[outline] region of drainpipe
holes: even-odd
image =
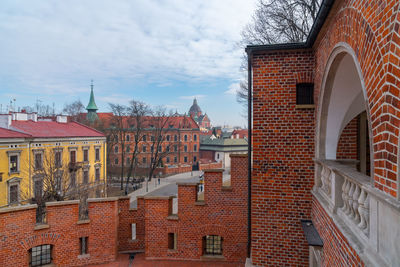
[[[248,234],[247,253],[247,257],[250,258],[251,254],[251,179],[252,149],[252,112],[252,80],[251,59],[252,55],[251,50],[246,49],[248,60]]]

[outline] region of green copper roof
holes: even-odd
[[[98,110],[97,106],[94,99],[93,87],[93,83],[91,86],[91,91],[89,104],[87,105],[86,110]]]

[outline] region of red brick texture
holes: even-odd
[[[52,251],[53,263],[57,266],[85,266],[89,264],[98,264],[116,260],[118,250],[131,250],[142,249],[144,241],[140,240],[136,244],[126,241],[132,236],[125,234],[128,224],[136,221],[135,212],[144,214],[142,210],[130,211],[126,199],[120,201],[113,199],[108,199],[100,202],[89,202],[89,221],[78,223],[79,211],[78,203],[66,204],[60,201],[56,206],[47,206],[47,223],[48,227],[40,230],[35,230],[36,211],[35,207],[23,210],[0,213],[0,266],[29,266],[29,249],[38,245],[47,244],[53,245]],[[89,255],[79,255],[79,237],[88,237],[88,249]],[[138,227],[138,237],[143,238],[144,228]]]
[[[315,226],[324,243],[323,250],[323,266],[364,266],[364,264],[353,248],[349,244],[347,240],[339,230],[335,224],[332,219],[326,212],[319,202],[313,197],[312,214],[312,219]]]
[[[242,156],[232,156],[231,187],[222,187],[222,172],[215,170],[205,171],[205,183],[204,201],[197,201],[197,189],[196,184],[178,184],[178,214],[171,217],[172,198],[167,197],[161,198],[145,198],[145,221],[146,237],[145,254],[147,259],[194,260],[204,260],[202,238],[207,235],[220,235],[223,239],[223,260],[231,262],[244,262],[246,257],[247,231],[247,158]],[[177,233],[177,249],[173,250],[168,250],[168,233]]]
[[[329,57],[336,47],[342,44],[346,44],[354,51],[357,62],[359,63],[368,101],[367,113],[370,114],[373,146],[371,150],[374,160],[374,180],[377,188],[394,197],[398,197],[397,180],[397,167],[400,119],[400,36],[399,22],[400,18],[400,3],[396,0],[377,1],[369,0],[351,0],[346,1],[337,1],[336,11],[326,26],[326,30],[320,35],[320,39],[315,46],[316,67],[315,78],[316,97],[321,89],[322,80]]]
[[[222,161],[218,162],[202,163],[199,164],[199,170],[203,171],[209,169],[215,169],[222,168]]]
[[[251,207],[252,219],[252,261],[255,266],[268,265],[275,266],[298,265],[305,266],[308,262],[308,247],[300,223],[300,219],[309,219],[311,215],[311,191],[314,180],[314,164],[312,159],[314,155],[314,109],[296,109],[296,84],[302,82],[312,82],[314,63],[314,58],[311,51],[296,51],[294,52],[279,52],[257,55],[253,57],[253,157],[252,184],[252,203]]]
[[[339,159],[348,159],[357,160],[358,158],[357,144],[358,140],[358,117],[356,117],[350,121],[343,130],[339,139],[337,150],[336,158]]]

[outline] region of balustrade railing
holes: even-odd
[[[368,237],[369,231],[369,193],[366,189],[366,186],[369,185],[369,177],[357,171],[354,166],[349,165],[349,161],[342,163],[340,161],[326,160],[316,160],[317,168],[316,167],[317,182],[316,180],[317,189],[324,197],[328,202],[332,212],[337,212],[339,216],[347,217],[343,221],[351,223],[350,227],[356,226],[359,229]]]

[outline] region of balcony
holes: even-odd
[[[315,184],[313,190],[313,195],[323,207],[327,213],[333,220],[338,229],[342,232],[351,245],[368,265],[377,266],[390,266],[398,260],[399,247],[390,245],[398,243],[397,239],[400,233],[400,227],[398,223],[400,216],[400,206],[399,202],[380,191],[375,188],[371,182],[371,178],[357,171],[356,167],[357,161],[349,160],[323,160],[315,159]]]

